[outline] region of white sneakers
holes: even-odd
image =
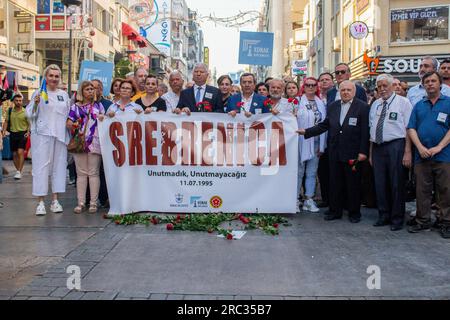
[[[15,173],[14,178],[16,180],[20,180],[22,177],[22,175],[20,171],[16,171],[16,175]]]
[[[63,212],[63,208],[59,202],[57,201],[59,200],[54,200],[51,205],[50,208],[50,210],[54,213],[61,213]]]
[[[45,205],[43,201],[40,201],[36,209],[36,216],[41,216],[46,215],[46,210]]]
[[[54,200],[51,205],[50,208],[50,210],[54,213],[61,213],[63,212],[63,208],[59,202],[57,201],[59,200]],[[46,215],[46,211],[45,204],[42,200],[38,205],[36,209],[36,214],[37,216],[41,216]]]
[[[313,199],[307,199],[304,203],[302,210],[304,211],[308,211],[314,213],[316,213],[320,211],[320,210],[317,206]]]

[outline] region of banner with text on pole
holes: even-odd
[[[257,65],[266,66],[272,66],[273,51],[274,35],[273,33],[259,32],[248,32],[240,31],[240,37],[239,64]]]
[[[223,212],[232,213],[296,213],[298,156],[297,119],[291,115],[285,114],[275,116],[271,114],[255,115],[249,118],[237,114],[236,119],[224,114],[198,113],[190,116],[165,113],[153,113],[149,115],[126,114],[99,122],[99,132],[110,203],[110,214],[114,215],[138,212],[197,213]]]

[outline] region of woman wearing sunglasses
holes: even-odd
[[[306,174],[305,189],[305,201],[303,205],[303,211],[307,211],[315,213],[320,211],[313,199],[315,193],[317,172],[320,155],[324,152],[326,145],[326,133],[317,137],[306,139],[301,135],[299,139],[299,151],[298,190],[298,195],[300,195],[303,178]],[[318,80],[311,77],[305,79],[301,91],[302,94],[297,115],[298,124],[299,128],[308,128],[313,127],[326,119],[326,109],[324,104],[320,97],[320,92],[318,86]]]

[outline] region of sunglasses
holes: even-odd
[[[338,75],[342,75],[347,73],[347,71],[345,70],[341,70],[339,71],[335,71],[335,74]]]
[[[312,88],[317,87],[317,84],[305,84],[305,87]]]

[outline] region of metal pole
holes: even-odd
[[[68,74],[68,90],[69,98],[71,95],[72,75],[72,26],[71,24],[69,31],[69,56],[68,69],[69,67]],[[72,25],[72,12],[70,15],[70,20]]]

